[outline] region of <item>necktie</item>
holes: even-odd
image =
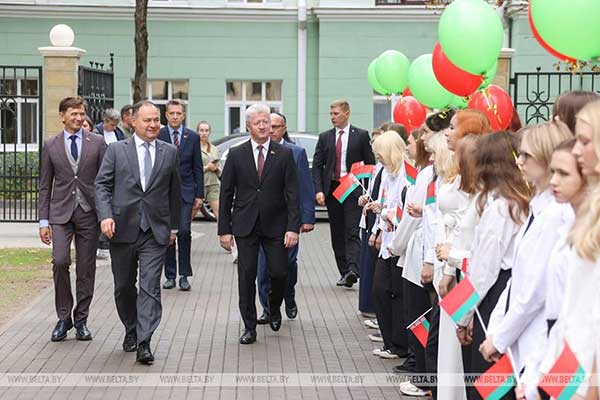
[[[260,145],[256,148],[258,148],[257,170],[259,178],[261,177],[264,167],[264,161],[265,163],[264,156],[262,151],[264,146]]]
[[[78,135],[72,135],[68,138],[72,141],[71,146],[71,154],[74,160],[77,161],[78,159],[78,150],[76,142],[77,136]]]
[[[179,133],[176,129],[173,133],[173,143],[178,149],[180,144],[179,141]]]
[[[152,171],[152,161],[150,152],[149,147],[150,149],[150,144],[146,142],[142,145],[145,147],[144,164],[144,190],[147,190],[150,178]]]
[[[336,158],[334,168],[334,179],[337,180],[340,178],[341,173],[341,169],[342,147],[342,136],[344,133],[344,131],[340,129],[338,138],[336,142]]]

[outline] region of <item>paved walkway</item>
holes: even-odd
[[[91,308],[89,326],[95,338],[90,342],[77,342],[72,330],[67,340],[60,343],[50,343],[49,336],[56,322],[52,288],[42,293],[33,305],[0,329],[0,373],[19,374],[125,374],[112,379],[139,379],[140,374],[200,374],[270,374],[288,374],[293,377],[315,374],[387,374],[398,361],[385,361],[371,355],[373,344],[367,339],[367,332],[357,311],[357,289],[349,290],[335,287],[337,274],[330,245],[328,225],[322,222],[312,234],[302,235],[299,268],[299,283],[297,287],[298,318],[291,322],[284,317],[282,328],[277,334],[264,326],[258,326],[258,341],[254,345],[242,346],[237,343],[242,328],[237,303],[237,285],[236,268],[230,256],[218,248],[215,223],[195,222],[192,260],[195,267],[191,292],[163,291],[163,319],[151,342],[157,360],[153,366],[135,365],[135,353],[125,353],[120,349],[124,332],[114,307],[112,276],[107,261],[98,264],[95,296]],[[199,385],[184,386],[162,385],[157,386],[116,384],[112,386],[76,385],[39,387],[40,375],[36,375],[37,385],[13,385],[0,388],[0,399],[185,399],[398,399],[401,395],[395,386],[301,385],[283,387],[227,384],[223,386]]]

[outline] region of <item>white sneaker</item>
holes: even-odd
[[[383,337],[382,339],[381,333],[376,333],[372,334],[369,334],[368,337],[372,342],[383,342]]]
[[[430,393],[423,390],[417,387],[410,382],[407,381],[400,384],[399,387],[401,393],[410,396],[425,397],[429,395]]]
[[[379,329],[379,327],[376,319],[368,319],[363,321],[363,323],[368,327],[372,329]]]
[[[390,359],[395,359],[399,357],[399,356],[393,353],[388,349],[382,348],[378,349],[373,349],[372,354],[381,357],[379,358]]]
[[[97,259],[105,260],[110,258],[110,253],[108,249],[97,249],[97,253],[96,255]]]

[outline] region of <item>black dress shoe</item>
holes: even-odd
[[[167,279],[163,285],[163,289],[172,289],[176,287],[175,279]]]
[[[355,272],[351,271],[349,271],[344,277],[344,286],[350,288],[358,281],[358,276]]]
[[[281,326],[282,318],[281,314],[279,310],[275,310],[270,313],[269,320],[269,324],[271,328],[274,332],[279,330]]]
[[[85,323],[75,327],[76,329],[76,339],[80,341],[88,341],[92,340],[92,335]]]
[[[257,320],[257,324],[261,325],[265,325],[269,323],[269,314],[265,311],[264,310],[262,314]]]
[[[253,330],[246,329],[242,335],[239,340],[241,345],[242,344],[251,344],[255,342],[256,340],[256,332],[257,331]]]
[[[290,305],[286,304],[285,309],[288,319],[295,319],[297,316],[298,310],[297,305],[294,301],[294,303]]]
[[[345,285],[345,275],[343,276],[336,282],[336,286],[340,286],[340,287]]]
[[[154,357],[150,349],[150,345],[146,342],[141,342],[138,347],[137,352],[136,361],[143,364],[150,365],[154,362]]]
[[[179,281],[179,287],[181,291],[188,291],[191,289],[191,285],[189,283],[187,279],[187,277],[181,277]]]
[[[68,331],[73,328],[73,324],[71,318],[66,320],[59,320],[54,329],[51,336],[51,341],[56,342],[64,340],[67,336]]]
[[[137,350],[137,337],[135,333],[130,333],[132,334],[126,334],[123,343],[123,350],[126,352],[133,352]]]

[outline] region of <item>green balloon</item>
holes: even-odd
[[[532,0],[530,3],[532,19],[538,33],[549,46],[558,52],[573,58],[586,61],[600,56],[600,2],[596,0]]]
[[[449,105],[454,95],[445,89],[437,80],[434,74],[432,64],[432,54],[426,54],[420,56],[411,63],[408,75],[408,81],[410,89],[414,97],[422,104],[428,107],[441,109]]]
[[[443,51],[450,61],[458,67],[473,74],[482,74],[489,70],[497,59],[503,44],[504,32],[500,17],[491,5],[482,0],[454,0],[445,10],[440,19],[438,31],[439,41]],[[564,35],[565,31],[561,26],[560,32]]]
[[[376,57],[369,65],[368,70],[368,80],[373,90],[382,95],[386,96],[390,94],[377,80],[376,76],[375,75],[375,66],[378,60]]]
[[[468,105],[468,101],[467,97],[463,97],[455,95],[454,96],[450,102],[450,105],[458,109],[463,109],[467,107]]]
[[[388,93],[401,93],[407,85],[407,76],[410,63],[406,56],[401,52],[394,50],[387,50],[378,57],[374,68],[375,74],[375,78]]]
[[[487,87],[491,84],[492,84],[496,75],[498,66],[498,61],[496,61],[492,67],[484,74],[484,79],[482,83],[479,87],[478,90],[483,89]]]

